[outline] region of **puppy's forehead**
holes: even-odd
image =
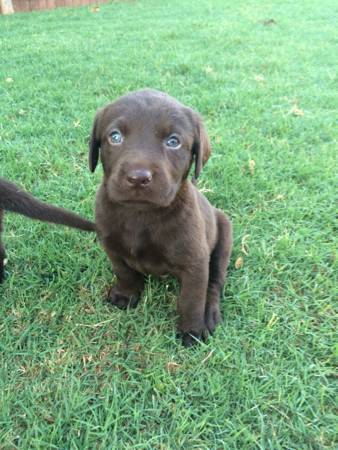
[[[157,91],[148,89],[141,91],[135,92],[122,97],[113,103],[107,105],[104,112],[105,120],[104,120],[107,125],[117,119],[122,119],[128,125],[138,127],[150,127],[154,129],[171,130],[173,127],[183,131],[190,132],[192,128],[191,111],[186,107],[175,99],[164,93]]]

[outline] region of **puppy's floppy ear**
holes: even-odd
[[[96,114],[94,121],[92,130],[90,138],[89,149],[89,167],[91,172],[94,172],[98,162],[100,145],[101,145],[99,134],[99,124],[102,112],[102,110],[99,110]]]
[[[194,113],[195,131],[195,137],[193,146],[192,151],[194,159],[195,167],[194,179],[196,180],[200,174],[202,168],[206,163],[210,156],[211,152],[211,144],[201,117],[196,113]]]

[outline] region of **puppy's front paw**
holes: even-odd
[[[222,319],[218,301],[217,303],[208,303],[207,301],[205,315],[205,319],[206,325],[211,335],[214,331],[216,327],[221,321]]]
[[[140,295],[132,295],[130,296],[124,295],[120,292],[114,287],[110,290],[107,300],[110,304],[111,304],[118,307],[120,309],[125,310],[128,308],[136,308],[140,299]]]
[[[200,343],[200,342],[204,342],[207,340],[208,334],[208,329],[204,329],[198,332],[194,331],[184,332],[179,332],[179,335],[182,341],[183,346],[188,347],[190,347]]]

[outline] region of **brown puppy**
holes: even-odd
[[[194,162],[195,166],[194,176],[198,177],[211,152],[209,140],[199,115],[164,93],[148,89],[127,95],[97,111],[90,142],[89,164],[91,171],[95,171],[100,151],[104,174],[103,181],[97,193],[96,208],[96,227],[103,246],[112,262],[117,278],[117,284],[110,290],[109,301],[120,308],[136,307],[144,286],[144,274],[162,275],[170,274],[178,278],[181,284],[181,290],[177,304],[179,316],[178,329],[184,345],[188,346],[212,332],[221,318],[220,309],[220,297],[232,248],[232,228],[228,218],[220,211],[213,207],[188,179],[189,171]]]
[[[2,224],[4,212],[5,210],[18,213],[34,219],[65,225],[87,231],[95,231],[95,224],[82,218],[76,214],[40,201],[27,192],[24,191],[14,184],[4,179],[0,178],[0,284],[3,280],[4,276],[4,267],[5,251],[3,243],[1,241]]]

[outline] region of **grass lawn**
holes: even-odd
[[[202,173],[199,185],[213,203],[231,216],[234,226],[234,250],[222,304],[224,321],[210,341],[192,349],[184,349],[175,337],[177,283],[173,280],[163,282],[150,277],[143,300],[136,311],[121,312],[102,301],[113,280],[109,260],[92,235],[7,215],[5,236],[8,258],[6,282],[0,288],[0,449],[296,449],[335,449],[334,365],[337,354],[334,303],[334,173],[338,118],[337,41],[338,2],[334,1],[212,0],[116,1],[93,13],[90,7],[0,17],[0,175],[16,182],[41,198],[69,208],[88,217],[93,217],[94,196],[102,175],[101,167],[93,176],[87,168],[87,142],[96,109],[126,92],[148,86],[165,91],[203,113],[213,145],[213,156]]]

